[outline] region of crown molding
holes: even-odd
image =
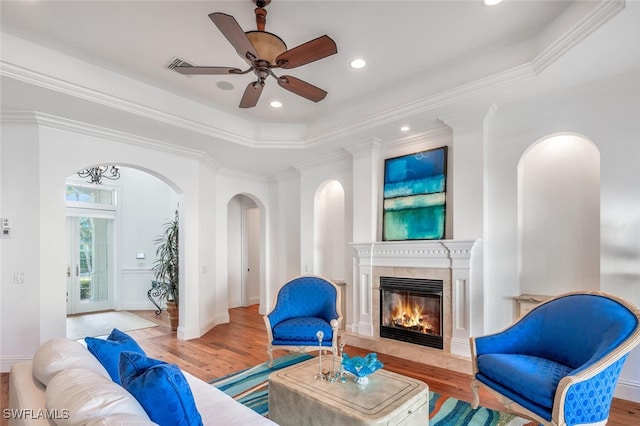
[[[391,145],[390,144],[384,154],[391,157],[404,154],[412,149],[418,149],[422,150],[427,149],[424,145],[440,142],[446,145],[452,140],[452,133],[451,129],[445,126],[434,126],[434,128],[428,130],[399,140]]]
[[[288,170],[269,177],[269,182],[282,182],[295,179],[300,178],[300,171],[292,167],[292,168]]]
[[[237,178],[247,180],[251,180],[257,182],[263,183],[267,182],[269,178],[266,176],[227,168],[221,168],[218,172],[218,176],[225,176],[233,178]]]
[[[4,126],[34,126],[59,130],[82,134],[87,136],[99,138],[163,152],[171,154],[184,156],[203,160],[215,169],[221,168],[220,166],[208,153],[198,150],[177,146],[173,144],[110,129],[36,111],[0,111],[0,122]]]
[[[395,108],[391,108],[381,113],[370,116],[363,120],[346,125],[333,128],[329,131],[316,135],[305,140],[305,147],[313,147],[335,139],[354,135],[361,132],[377,128],[381,125],[407,118],[416,114],[427,112],[495,89],[535,76],[530,63],[527,63],[445,90],[413,102],[407,103]]]
[[[340,161],[350,158],[348,154],[342,151],[339,151],[322,156],[315,157],[311,160],[294,164],[292,166],[297,170],[301,172],[306,170],[324,165],[330,162],[334,163]]]
[[[602,0],[599,4],[592,9],[587,15],[552,43],[535,57],[531,62],[532,68],[537,75],[564,55],[573,47],[595,31],[625,8],[626,4],[626,0]]]
[[[378,152],[382,143],[381,138],[374,137],[357,143],[351,144],[343,149],[353,156],[361,154],[363,152]]]
[[[273,148],[277,149],[288,148],[301,148],[299,140],[260,141],[199,122],[185,118],[118,97],[91,89],[13,64],[0,60],[0,76],[5,76],[32,85],[72,96],[159,122],[247,147],[252,148]]]

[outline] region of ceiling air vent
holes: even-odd
[[[193,65],[181,59],[176,57],[166,66],[168,69],[173,70],[178,66],[191,66]]]

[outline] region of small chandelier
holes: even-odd
[[[82,170],[77,173],[79,177],[84,178],[91,178],[87,182],[95,184],[102,184],[102,177],[112,180],[116,180],[120,178],[119,166],[113,165],[101,165],[99,166],[90,168]]]

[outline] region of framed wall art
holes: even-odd
[[[385,161],[383,196],[383,241],[390,241],[443,239],[445,234],[447,159],[447,146],[384,160]]]

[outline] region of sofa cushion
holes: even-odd
[[[485,354],[477,357],[478,369],[479,373],[510,390],[544,407],[552,408],[556,389],[558,384],[561,379],[572,372],[573,368],[542,358],[533,356],[516,354]]]
[[[56,337],[45,342],[37,350],[33,359],[33,374],[43,385],[47,386],[50,380],[59,372],[65,369],[72,368],[83,368],[91,370],[105,377],[109,377],[109,374],[96,358],[79,342],[69,339],[60,337]]]
[[[115,383],[111,379],[87,369],[77,368],[72,368],[60,372],[51,379],[46,389],[46,408],[57,414],[55,420],[57,425],[75,425],[88,423],[90,420],[113,415],[130,414],[148,420],[146,413],[139,403],[123,388]]]
[[[299,344],[318,345],[318,341],[315,337],[317,331],[321,330],[324,334],[322,342],[323,346],[331,346],[333,333],[330,324],[326,321],[320,318],[314,317],[300,317],[285,320],[276,325],[272,330],[273,336],[273,345],[284,344]],[[310,339],[311,335],[315,338]]]
[[[120,385],[119,368],[120,353],[124,351],[136,352],[144,355],[144,352],[134,339],[125,333],[119,330],[114,328],[109,336],[105,339],[86,337],[85,340],[87,348],[104,367],[113,381]]]
[[[161,425],[190,426],[202,425],[202,420],[189,385],[185,377],[177,365],[169,364],[138,353],[125,351],[121,353],[119,367],[123,387],[134,396],[146,411],[151,420]]]

